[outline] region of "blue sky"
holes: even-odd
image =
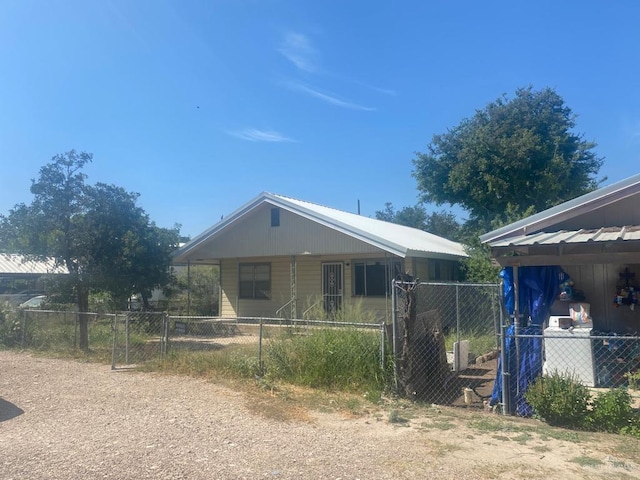
[[[600,175],[609,177],[605,185],[640,172],[640,1],[620,0],[615,2],[577,1],[424,1],[182,0],[2,0],[0,6],[0,213],[6,214],[17,202],[31,202],[30,183],[53,155],[73,149],[94,153],[94,162],[86,168],[90,183],[110,182],[141,194],[139,203],[159,226],[182,225],[182,233],[193,237],[265,190],[354,212],[360,202],[361,213],[371,217],[389,201],[397,208],[416,204],[419,194],[412,174],[415,151],[424,151],[434,134],[442,133],[504,93],[511,95],[519,86],[554,87],[577,116],[577,131],[598,144],[597,153],[605,159]]]

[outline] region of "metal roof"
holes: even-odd
[[[626,179],[586,194],[543,211],[480,236],[480,240],[484,243],[488,242],[493,246],[495,242],[511,237],[516,237],[544,229],[580,215],[640,193],[640,173]]]
[[[0,274],[16,274],[20,275],[25,274],[40,275],[53,273],[60,274],[68,273],[66,268],[55,265],[55,259],[35,260],[23,255],[0,253]]]
[[[421,230],[387,222],[276,194],[264,192],[257,197],[189,242],[177,252],[175,259],[184,258],[188,252],[220,232],[233,223],[238,221],[249,212],[261,205],[267,203],[287,210],[313,221],[367,243],[388,252],[402,257],[411,256],[420,256],[428,253],[459,257],[467,256],[461,244]]]
[[[575,244],[583,244],[603,242],[609,242],[640,241],[640,226],[626,226],[624,227],[608,227],[596,229],[582,229],[574,231],[565,230],[556,232],[541,232],[528,235],[521,235],[504,239],[491,244],[492,247],[520,247],[538,245]]]

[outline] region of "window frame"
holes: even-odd
[[[272,207],[270,213],[270,226],[273,227],[279,227],[280,225],[280,208],[278,207]]]
[[[271,263],[265,262],[247,262],[238,264],[238,298],[244,300],[271,300]],[[256,278],[256,270],[262,267],[267,267],[267,280]],[[243,279],[243,269],[247,269],[251,268],[250,279]],[[250,284],[251,294],[247,294],[247,285]],[[264,284],[268,284],[266,288],[260,288],[260,284]],[[260,295],[260,292],[267,292],[262,295]],[[257,272],[264,274],[264,272]]]
[[[384,298],[390,295],[390,290],[391,278],[395,277],[396,265],[402,273],[403,260],[399,258],[365,258],[363,259],[354,259],[351,261],[352,267],[352,296],[356,297],[377,298]],[[374,285],[368,281],[375,282],[367,276],[367,267],[383,267],[384,271],[383,273],[384,277],[381,284]],[[361,274],[357,269],[364,267]],[[368,293],[373,288],[375,293]],[[369,274],[376,274],[370,270]],[[363,278],[358,277],[363,276]]]

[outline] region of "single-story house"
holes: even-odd
[[[397,275],[407,273],[423,281],[434,280],[450,281],[458,279],[459,261],[467,256],[462,245],[427,232],[271,193],[262,193],[180,248],[174,258],[174,265],[214,264],[220,267],[220,317],[275,317],[302,318],[316,304],[330,312],[355,299],[361,299],[363,308],[374,311],[379,318],[386,319],[391,315],[390,281]]]
[[[502,266],[522,267],[531,266],[559,266],[572,278],[573,288],[584,293],[584,301],[590,304],[590,310],[594,328],[603,331],[621,333],[635,333],[640,331],[640,309],[638,291],[640,284],[640,173],[626,179],[581,196],[481,236],[481,241],[490,246],[492,257]],[[569,313],[553,310],[551,314],[564,315]],[[568,306],[556,304],[551,308],[560,309]]]
[[[7,301],[12,304],[19,304],[38,294],[43,293],[44,289],[44,277],[55,274],[64,274],[68,273],[66,268],[56,265],[55,260],[51,259],[38,260],[19,254],[0,253],[0,301]]]

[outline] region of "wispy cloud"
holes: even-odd
[[[296,141],[281,134],[278,132],[270,130],[262,130],[250,128],[234,131],[225,131],[227,134],[243,140],[258,142],[294,142]]]
[[[318,52],[312,46],[308,38],[302,34],[294,32],[287,32],[279,51],[283,55],[299,69],[305,72],[312,73],[317,72],[317,62]]]
[[[395,90],[383,88],[363,82],[354,79],[346,78],[346,80],[369,89],[385,95],[392,96],[397,96],[397,92]]]
[[[365,111],[375,111],[376,108],[361,105],[339,98],[332,94],[325,93],[298,82],[286,82],[287,87],[293,90],[302,92],[319,99],[325,102],[339,107],[356,110]]]

